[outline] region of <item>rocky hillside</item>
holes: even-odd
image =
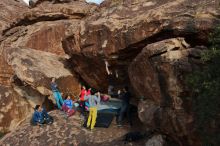
[[[0,49],[1,53],[0,62],[0,130],[4,132],[12,130],[24,119],[32,112],[32,106],[38,103],[42,103],[49,107],[53,107],[51,94],[49,83],[52,77],[55,77],[63,93],[67,93],[78,94],[80,87],[80,81],[105,93],[109,83],[106,68],[106,64],[114,77],[114,84],[120,87],[127,84],[132,90],[134,96],[133,100],[138,101],[139,117],[148,129],[156,130],[169,137],[181,146],[193,146],[200,145],[200,139],[194,129],[194,119],[191,106],[190,101],[185,98],[189,95],[190,89],[185,82],[185,78],[187,74],[197,69],[201,66],[200,55],[207,47],[209,33],[220,23],[220,12],[218,8],[219,4],[218,0],[107,0],[103,2],[100,6],[89,4],[82,0],[70,0],[66,1],[54,0],[43,0],[38,2],[30,8],[25,5],[21,0],[2,0],[0,3],[0,33]],[[145,99],[140,101],[139,96]]]

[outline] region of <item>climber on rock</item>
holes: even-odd
[[[105,61],[105,66],[106,70],[108,77],[107,75],[108,85],[108,95],[110,95],[112,97],[116,97],[118,96],[117,94],[117,90],[116,92],[114,91],[116,83],[116,81],[118,77],[118,71],[113,69],[113,67],[110,71],[110,67],[111,67],[107,60],[103,60]]]
[[[122,105],[120,110],[118,119],[117,120],[118,127],[121,127],[122,126],[122,122],[124,118],[124,115],[127,114],[127,117],[129,121],[131,127],[132,125],[131,113],[130,109],[131,109],[130,105],[130,101],[131,95],[128,89],[128,87],[124,87],[122,91],[119,90],[118,95],[119,97],[122,101]]]
[[[53,93],[53,95],[56,101],[56,103],[59,109],[63,109],[62,108],[63,103],[64,103],[60,92],[59,92],[57,84],[55,82],[55,78],[52,78],[51,84],[51,88]]]
[[[89,116],[87,121],[87,125],[88,129],[90,127],[91,130],[94,129],[95,123],[96,123],[97,113],[97,107],[100,103],[100,92],[96,92],[98,93],[90,95],[84,97],[85,100],[88,100],[90,106],[89,109]]]
[[[68,117],[72,116],[75,112],[76,111],[72,109],[73,107],[73,102],[69,94],[66,98],[66,100],[64,100],[64,104],[62,106],[62,110],[66,113]]]
[[[34,109],[34,113],[32,119],[32,124],[35,125],[39,125],[41,126],[43,124],[51,124],[53,123],[53,119],[46,111],[41,105],[36,105]]]

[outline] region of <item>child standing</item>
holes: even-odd
[[[100,93],[98,92],[94,95],[89,95],[84,97],[84,99],[89,101],[89,106],[90,104],[89,111],[89,115],[87,123],[87,127],[90,127],[91,130],[94,129],[95,123],[96,123],[97,113],[97,106],[99,105],[100,101]]]

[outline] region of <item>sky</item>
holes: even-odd
[[[85,0],[88,2],[93,2],[99,4],[105,0]],[[29,4],[29,0],[22,0],[27,4]]]

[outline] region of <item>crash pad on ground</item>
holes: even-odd
[[[98,107],[98,111],[109,109],[116,109],[114,110],[120,109],[122,105],[122,101],[120,99],[112,98],[108,101],[103,102],[102,101]]]
[[[101,127],[108,128],[109,127],[111,123],[114,118],[114,114],[108,113],[98,113],[96,121],[95,127]],[[83,125],[85,128],[87,124],[87,120],[86,120]],[[88,119],[88,117],[85,118]]]

